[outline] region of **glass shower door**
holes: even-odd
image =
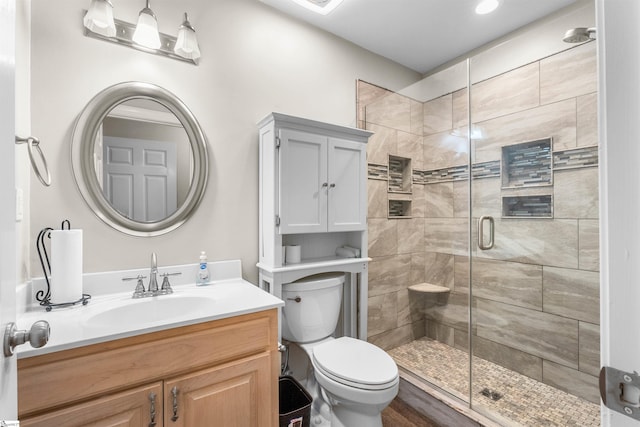
[[[497,59],[514,46],[499,46],[470,59],[470,141],[472,173],[470,183],[472,256],[469,265],[472,351],[470,403],[473,409],[501,423],[528,425],[599,425],[597,374],[599,366],[598,179],[596,108],[595,43],[587,43],[513,67]]]

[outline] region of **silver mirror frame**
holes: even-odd
[[[208,154],[206,138],[194,115],[180,99],[165,89],[149,83],[139,82],[124,82],[109,87],[97,94],[85,107],[77,120],[73,131],[71,149],[71,160],[75,182],[84,199],[95,215],[108,225],[126,234],[145,237],[162,235],[178,228],[190,217],[203,198],[208,179]],[[193,155],[193,174],[192,181],[184,202],[172,215],[160,221],[147,223],[132,220],[124,216],[112,207],[104,196],[97,178],[93,157],[95,140],[98,130],[104,119],[115,106],[132,99],[149,99],[161,104],[174,114],[182,124],[188,136]]]

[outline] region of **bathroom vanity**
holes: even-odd
[[[174,287],[174,294],[150,298],[138,307],[130,298],[131,294],[97,297],[87,306],[50,312],[28,313],[20,321],[30,322],[30,316],[42,318],[51,324],[51,339],[48,345],[39,349],[26,349],[18,352],[18,400],[20,421],[22,426],[81,426],[85,425],[152,426],[276,426],[278,422],[278,378],[280,361],[277,342],[279,300],[241,279],[227,279],[202,287],[187,285]],[[154,302],[169,301],[180,305],[182,300],[192,304],[194,294],[207,302],[202,307],[194,306],[193,314],[173,315],[169,312],[167,321],[140,319],[139,326],[101,323],[112,312],[126,321],[128,315],[126,307],[149,314],[149,308]]]

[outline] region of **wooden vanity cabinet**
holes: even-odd
[[[278,397],[279,354],[277,350],[277,309],[266,311],[117,340],[18,360],[18,403],[21,426],[33,427],[46,426],[191,427],[278,426]]]

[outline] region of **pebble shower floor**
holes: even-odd
[[[600,426],[600,406],[480,358],[474,356],[474,369],[473,404],[474,408],[484,407],[496,421],[505,426],[519,426],[536,427],[547,426],[570,427],[593,427]],[[427,338],[422,338],[388,351],[399,366],[427,380],[434,385],[464,400],[468,400],[468,354],[443,343]]]

